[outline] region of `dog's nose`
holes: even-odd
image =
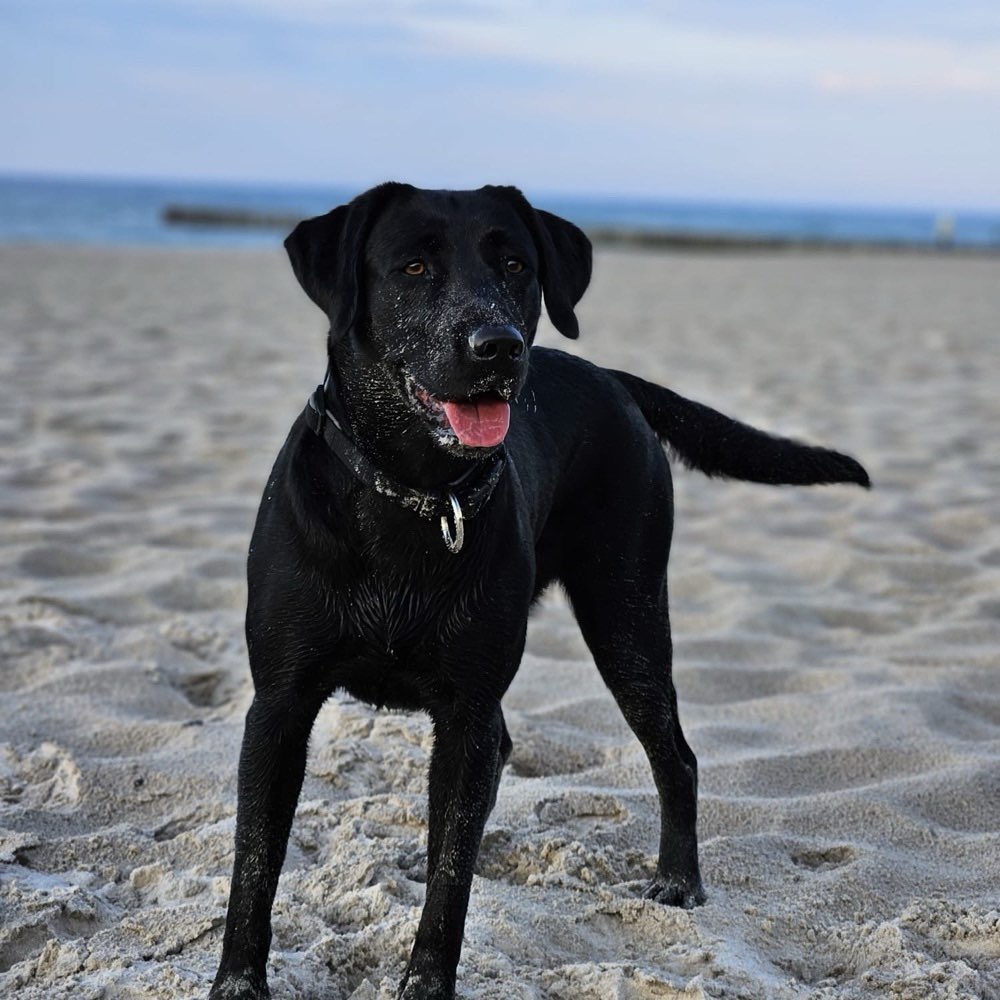
[[[475,357],[482,360],[518,360],[524,355],[525,345],[523,337],[517,329],[510,325],[480,327],[472,332],[468,338],[471,349]]]

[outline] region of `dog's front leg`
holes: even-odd
[[[290,693],[258,692],[247,715],[238,776],[238,800],[234,867],[220,967],[210,994],[210,1000],[262,1000],[270,996],[266,981],[266,962],[271,940],[270,913],[305,770],[308,738],[322,700],[307,701]]]
[[[428,873],[425,903],[409,965],[400,988],[399,1000],[451,1000],[454,996],[456,967],[459,959],[474,868],[486,820],[494,802],[499,772],[510,747],[499,703],[487,707],[462,704],[434,714],[434,740],[429,779]]]

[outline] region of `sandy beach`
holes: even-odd
[[[656,859],[657,803],[646,759],[602,685],[563,596],[552,592],[533,618],[522,668],[504,703],[515,748],[481,849],[458,980],[463,1000],[840,1000],[998,1000],[1000,977],[1000,260],[940,255],[602,252],[580,311],[582,339],[571,346],[547,328],[540,341],[651,378],[757,426],[843,449],[865,462],[876,488],[787,489],[715,481],[675,468],[677,523],[671,568],[676,680],[686,734],[701,763],[700,841],[708,904],[692,912],[667,909],[637,896]],[[0,271],[0,996],[30,1000],[160,1000],[206,996],[218,960],[232,858],[238,749],[251,690],[242,633],[245,553],[260,492],[277,449],[324,368],[324,319],[299,290],[281,252],[1,247]],[[321,712],[274,914],[269,976],[275,1000],[318,997],[387,1000],[396,994],[423,900],[429,722],[335,697]]]

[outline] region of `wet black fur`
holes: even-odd
[[[466,525],[466,544],[458,556],[446,551],[438,523],[422,519],[355,479],[301,418],[293,426],[265,489],[250,549],[246,629],[255,696],[247,717],[240,767],[235,866],[221,964],[211,997],[265,998],[271,907],[304,772],[310,728],[323,701],[338,688],[374,705],[427,711],[436,736],[430,766],[426,900],[400,997],[452,998],[474,863],[510,745],[500,702],[520,663],[530,606],[551,582],[562,583],[602,677],[648,755],[662,808],[657,872],[645,895],[664,904],[692,907],[704,901],[696,844],[696,759],[682,735],[672,679],[666,580],[672,525],[672,487],[662,441],[683,461],[707,473],[769,483],[869,482],[861,465],[842,454],[772,437],[634,376],[610,371],[555,350],[534,348],[521,358],[481,359],[470,350],[470,333],[491,326],[515,327],[531,346],[543,299],[554,325],[569,338],[579,333],[573,309],[589,283],[592,256],[586,236],[570,223],[532,208],[513,187],[434,193],[390,183],[297,228],[285,243],[297,278],[330,319],[329,356],[338,406],[352,436],[370,460],[400,482],[424,489],[441,488],[471,466],[478,452],[441,438],[406,393],[407,377],[444,400],[492,392],[513,397],[507,468],[488,506]],[[405,273],[417,258],[426,265],[422,275]]]

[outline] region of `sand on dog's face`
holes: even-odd
[[[461,995],[475,1000],[706,997],[835,998],[1000,996],[1000,807],[996,793],[1000,742],[1000,546],[995,329],[1000,297],[994,261],[886,256],[698,256],[599,253],[593,286],[581,307],[581,354],[650,377],[761,426],[849,449],[869,465],[876,491],[796,491],[712,482],[678,471],[672,597],[677,683],[687,735],[701,762],[701,845],[708,904],[695,912],[668,910],[634,895],[654,864],[658,809],[645,758],[601,684],[565,603],[553,594],[531,623],[526,659],[504,705],[515,748],[481,851],[462,958]],[[0,559],[0,909],[0,995],[23,998],[173,998],[205,995],[217,964],[232,855],[236,759],[251,690],[242,641],[244,555],[258,499],[274,454],[323,367],[323,328],[277,253],[205,253],[0,247]],[[392,998],[422,905],[429,726],[421,716],[381,714],[336,698],[321,713],[275,909],[270,975],[274,997]]]

